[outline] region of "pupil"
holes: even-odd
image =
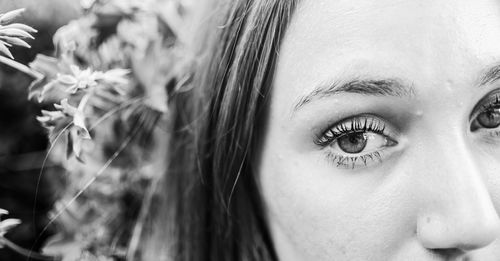
[[[339,148],[343,150],[344,152],[352,154],[359,153],[366,147],[367,143],[367,139],[366,135],[362,132],[358,132],[360,133],[353,133],[345,135],[344,136],[339,138],[338,141]]]
[[[496,128],[500,126],[500,113],[497,109],[492,111],[487,111],[482,113],[478,115],[477,120],[480,125],[485,128]]]

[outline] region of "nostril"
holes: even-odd
[[[455,248],[452,248],[448,249],[429,249],[430,252],[440,260],[454,260],[467,261],[470,259],[469,258],[463,250]]]

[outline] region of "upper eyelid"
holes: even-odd
[[[497,89],[493,90],[488,93],[481,98],[476,104],[472,110],[470,116],[469,114],[469,119],[472,120],[480,113],[488,109],[490,109],[490,105],[494,102],[490,100],[494,94],[493,100],[494,98],[499,104],[500,106],[500,88]]]
[[[358,115],[347,117],[334,123],[329,125],[326,129],[324,129],[322,133],[324,133],[329,130],[333,129],[338,126],[339,126],[344,123],[349,121],[353,121],[357,119],[362,118],[377,120],[384,124],[384,126],[386,121],[382,119],[383,118],[375,114],[360,114]]]
[[[360,115],[351,116],[343,119],[335,123],[330,125],[316,136],[314,140],[314,144],[321,145],[324,143],[320,141],[325,137],[327,133],[332,131],[336,129],[340,132],[346,132],[354,130],[361,130],[361,128],[358,129],[354,127],[354,121],[361,118],[365,118],[366,121],[370,120],[370,123],[365,122],[364,130],[368,130],[375,131],[382,134],[386,130],[387,122],[386,120],[379,116],[374,114],[358,114]],[[345,130],[338,130],[339,126],[347,126],[341,124],[347,123],[349,129]],[[374,126],[374,122],[378,122],[376,128]]]

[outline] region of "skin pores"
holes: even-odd
[[[274,80],[269,117],[259,162],[259,178],[274,244],[280,260],[373,260],[497,260],[500,256],[500,223],[498,213],[500,200],[500,90],[500,18],[500,2],[491,0],[396,1],[392,0],[303,0],[296,11],[282,44]]]

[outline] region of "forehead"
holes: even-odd
[[[298,95],[309,92],[318,84],[340,77],[400,77],[416,83],[417,90],[421,86],[432,86],[452,81],[469,82],[484,67],[498,61],[500,54],[500,5],[498,1],[488,0],[476,0],[472,1],[458,0],[426,1],[402,0],[303,0],[295,13],[282,45],[275,78],[275,92],[283,92],[277,96],[287,99],[295,99]]]

